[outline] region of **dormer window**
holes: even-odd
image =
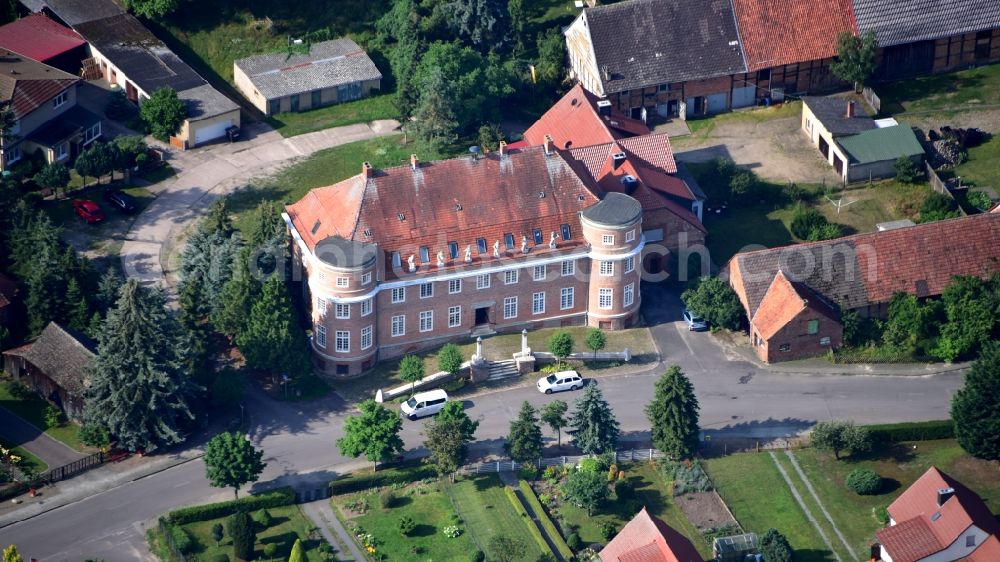
[[[402,213],[398,213],[397,216],[399,221],[405,221],[405,215]]]
[[[477,246],[477,249],[480,254],[484,254],[487,253],[487,243],[485,238],[477,238],[476,242]]]
[[[421,262],[425,263],[429,262],[429,249],[425,246],[421,246],[419,251]]]
[[[560,229],[561,235],[563,240],[566,241],[570,240],[571,236],[571,232],[569,224],[561,224]]]
[[[314,236],[319,229],[321,225],[321,220],[317,219],[311,229],[311,234]]]
[[[452,241],[448,243],[449,252],[451,259],[457,259],[459,250],[457,242]]]
[[[371,229],[366,228],[363,232],[365,237],[370,238],[372,237],[372,233]]]
[[[509,233],[504,233],[504,241],[506,249],[513,249],[515,244],[513,234]]]
[[[393,251],[391,254],[391,258],[393,267],[401,267],[401,257],[399,251]]]
[[[543,242],[543,238],[541,229],[533,229],[533,235],[534,243],[537,244],[542,244]]]

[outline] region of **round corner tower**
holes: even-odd
[[[637,321],[640,304],[640,265],[642,245],[642,206],[636,199],[622,193],[612,192],[606,195],[603,200],[581,212],[581,224],[584,237],[591,246],[590,256],[591,264],[589,283],[588,314],[588,326],[614,330],[631,327]]]

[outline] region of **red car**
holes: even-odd
[[[77,214],[89,224],[93,224],[103,221],[105,217],[101,209],[95,202],[88,200],[74,200],[72,203],[74,209]]]

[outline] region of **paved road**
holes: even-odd
[[[9,442],[24,448],[39,458],[51,468],[53,468],[67,464],[85,456],[47,435],[43,431],[4,408],[0,406],[0,434]]]
[[[693,381],[701,405],[702,427],[715,434],[743,437],[769,437],[795,434],[819,420],[852,419],[862,422],[914,421],[946,418],[950,396],[961,383],[961,374],[897,377],[775,373],[765,371],[748,362],[731,361],[708,334],[688,332],[679,322],[666,321],[652,327],[666,362],[680,364]],[[0,543],[17,543],[26,554],[45,560],[80,560],[92,556],[112,562],[140,559],[143,548],[142,524],[177,506],[228,498],[230,494],[207,487],[202,462],[197,460],[0,530]],[[264,449],[268,465],[258,487],[290,484],[302,488],[318,487],[342,471],[364,464],[338,455],[332,443],[342,435],[342,421],[351,408],[336,396],[309,404],[275,403],[258,391],[251,391],[246,400],[254,441]],[[546,396],[529,387],[487,393],[465,400],[470,415],[481,421],[474,453],[499,452],[510,421],[524,399],[537,406],[556,398],[572,400],[576,395]],[[642,373],[599,379],[598,384],[613,407],[627,439],[648,439],[647,423],[642,410],[652,393],[654,382],[664,368],[661,364]],[[676,319],[679,303],[667,292],[650,292],[645,304],[646,317],[656,321]],[[405,422],[403,437],[411,455],[418,452],[423,422]]]

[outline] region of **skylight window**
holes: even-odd
[[[316,233],[319,229],[321,225],[321,220],[317,219],[314,224],[311,230],[311,234],[315,235]]]

